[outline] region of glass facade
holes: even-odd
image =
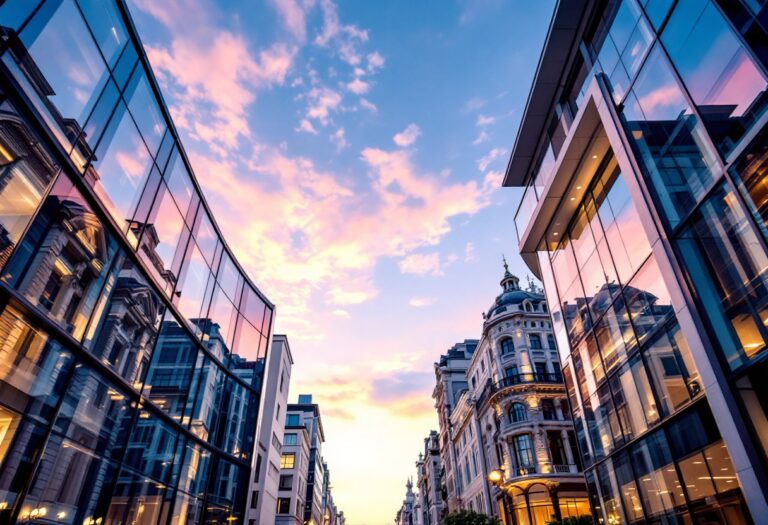
[[[145,59],[135,46],[122,2],[87,0],[32,0],[0,3],[0,23],[4,36],[0,49],[0,491],[0,522],[85,523],[242,523],[254,441],[264,365],[274,309],[243,272],[221,238],[184,155]]]
[[[768,53],[765,48],[768,8],[765,2],[702,0],[612,0],[599,3],[583,31],[577,57],[562,78],[579,78],[575,84],[566,83],[554,114],[583,111],[584,85],[598,76],[593,92],[613,107],[600,115],[603,126],[616,126],[626,140],[620,154],[633,169],[625,174],[610,147],[587,182],[579,179],[585,190],[565,228],[562,215],[534,214],[534,204],[522,202],[515,221],[519,224],[553,220],[538,244],[537,262],[545,286],[595,519],[600,523],[749,523],[761,521],[750,513],[741,483],[724,438],[728,431],[713,413],[698,369],[706,367],[723,377],[722,386],[748,431],[739,445],[753,455],[756,479],[765,480],[768,451],[768,389],[761,380],[768,371],[768,175],[766,169],[768,130]],[[541,167],[533,163],[522,186],[536,198],[550,198],[535,182]],[[547,127],[540,129],[542,147],[550,147],[553,135]]]

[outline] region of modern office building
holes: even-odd
[[[134,523],[243,523],[263,374],[274,309],[239,266],[218,229],[197,183],[123,1],[27,0],[0,3],[0,329],[0,521],[69,524]]]
[[[440,486],[440,495],[445,498],[441,507],[443,513],[459,510],[458,502],[455,498],[455,469],[456,461],[454,448],[450,446],[450,417],[460,395],[468,389],[466,370],[479,340],[465,340],[464,342],[455,344],[434,365],[436,384],[432,395],[438,415],[439,431],[439,442],[441,461]]]
[[[285,418],[293,360],[287,335],[274,334],[269,356],[265,366],[264,383],[262,390],[262,404],[257,432],[257,447],[253,455],[255,459],[247,508],[247,525],[275,525],[278,491],[280,483],[280,465],[285,424]]]
[[[523,525],[544,525],[550,521],[589,514],[589,505],[572,422],[546,300],[541,289],[530,282],[525,290],[521,288],[518,278],[510,273],[505,261],[500,292],[483,316],[482,335],[468,363],[466,374],[468,388],[460,394],[450,415],[449,444],[455,457],[454,494],[449,494],[449,501],[455,500],[462,509],[503,517],[505,522]],[[491,483],[491,474],[494,470],[499,476]]]
[[[520,253],[545,286],[594,513],[599,523],[764,523],[768,515],[766,465],[768,438],[766,363],[768,359],[768,219],[766,196],[768,52],[768,8],[765,2],[744,0],[616,1],[558,1],[503,184],[525,188],[515,219]]]

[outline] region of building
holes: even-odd
[[[450,446],[450,420],[451,414],[461,393],[468,389],[466,371],[477,344],[478,340],[466,340],[461,343],[457,343],[444,354],[434,366],[436,381],[436,385],[432,395],[438,415],[439,427],[439,441],[441,461],[440,486],[440,494],[444,499],[441,505],[442,513],[453,512],[459,509],[459,505],[455,498],[455,469],[456,461],[454,448]]]
[[[418,519],[415,514],[416,496],[413,491],[413,484],[410,477],[406,483],[406,494],[400,509],[396,512],[395,523],[397,525],[415,525],[418,523]]]
[[[220,233],[192,171],[124,2],[43,1],[2,3],[0,11],[0,245],[0,521],[80,524],[172,521],[176,523],[243,523],[251,471],[264,364],[268,353],[274,308],[240,267]]]
[[[277,514],[277,523],[282,524],[303,523],[321,525],[325,514],[324,497],[325,466],[322,459],[322,444],[325,438],[318,404],[312,402],[312,395],[300,394],[297,403],[287,405],[285,432],[281,462],[281,477],[278,495]]]
[[[249,525],[273,525],[275,521],[278,495],[278,489],[280,485],[280,467],[285,427],[285,413],[288,403],[288,394],[293,360],[287,336],[276,334],[274,335],[262,390],[262,408],[258,431],[257,448],[254,452],[255,462],[252,476],[251,491],[249,495],[247,519]]]
[[[766,7],[763,2],[700,0],[657,2],[576,0],[557,4],[503,184],[525,188],[515,220],[520,252],[532,271],[544,282],[595,519],[600,523],[763,523],[766,515],[768,426],[765,377],[768,335],[768,232],[765,207],[768,77]]]
[[[420,513],[416,522],[420,525],[437,525],[441,520],[443,513],[443,501],[440,482],[441,468],[439,436],[437,431],[432,430],[424,440],[424,448],[416,464],[417,470],[416,486],[417,508]]]
[[[454,384],[465,386],[458,390],[447,419],[440,418],[441,430],[447,440],[441,449],[441,456],[450,458],[452,474],[446,488],[450,511],[465,510],[503,517],[505,523],[543,525],[555,519],[589,514],[589,504],[579,458],[576,440],[545,296],[531,282],[526,290],[521,289],[518,278],[510,274],[506,262],[500,285],[502,290],[483,317],[482,337],[474,343],[467,361],[455,364]],[[488,479],[492,471],[500,471],[501,477],[494,486]]]

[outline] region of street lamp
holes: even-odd
[[[503,488],[504,472],[500,469],[494,469],[486,476],[489,482],[501,491],[504,510],[506,515],[504,520],[506,524],[514,523],[514,516],[512,510],[511,502],[507,493]]]

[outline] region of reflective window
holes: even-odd
[[[659,414],[653,396],[648,378],[639,356],[635,355],[612,377],[610,382],[617,413],[625,435],[628,440],[633,438],[645,431],[649,425],[659,421]]]
[[[180,491],[177,493],[173,508],[173,513],[171,517],[171,525],[185,525],[188,523],[201,523],[203,512],[203,500],[188,495]]]
[[[768,333],[764,320],[768,318],[768,256],[732,191],[721,185],[700,207],[692,217],[690,225],[683,230],[677,244],[702,307],[701,313],[709,320],[713,335],[717,340],[731,368],[735,369],[745,364],[762,352],[768,341]]]
[[[768,178],[766,174],[768,170],[768,127],[757,135],[753,142],[738,159],[729,170],[735,181],[759,227],[763,236],[768,240]]]
[[[185,425],[189,424],[189,414],[185,411],[197,359],[198,349],[193,341],[170,313],[166,313],[166,316],[161,325],[160,334],[153,354],[151,363],[144,386],[143,394],[151,400],[173,418]]]
[[[165,484],[155,482],[145,477],[133,473],[124,466],[118,477],[106,514],[106,523],[147,524],[164,523],[170,510],[172,491]]]
[[[517,402],[511,404],[508,414],[509,420],[512,422],[521,422],[527,420],[527,410],[524,404]]]
[[[707,0],[681,0],[676,6],[662,35],[662,40],[673,62],[684,81],[692,98],[697,105],[710,134],[722,153],[726,156],[764,111],[768,100],[768,81],[731,28],[714,2]]]
[[[179,480],[179,489],[199,498],[204,498],[211,460],[211,452],[189,440],[186,446],[185,454]]]
[[[255,328],[263,333],[268,332],[269,325],[269,321],[265,315],[265,310],[268,310],[265,303],[253,289],[249,285],[245,285],[240,310],[246,318]]]
[[[128,103],[128,108],[136,123],[150,153],[154,156],[157,152],[167,127],[166,122],[161,112],[142,67],[137,67],[123,94]]]
[[[47,426],[33,424],[28,420],[23,419],[19,414],[0,406],[0,491],[4,504],[0,510],[0,520],[6,523],[11,523],[10,517],[13,511],[20,493],[25,490],[29,479],[29,473],[33,471],[36,462],[39,458],[47,436]]]
[[[163,483],[168,483],[171,479],[174,471],[178,471],[179,464],[174,462],[174,456],[177,446],[178,435],[170,426],[164,423],[148,410],[140,410],[135,424],[126,448],[124,463],[133,470],[143,475],[148,476]]]
[[[206,260],[212,267],[217,268],[216,262],[217,252],[219,245],[218,237],[214,229],[211,221],[202,204],[198,212],[193,233],[202,253]]]
[[[232,303],[219,286],[216,285],[204,331],[207,346],[214,356],[223,361],[229,353],[235,328],[236,319],[237,313]]]
[[[49,422],[54,415],[57,403],[61,398],[74,365],[74,357],[45,333],[35,327],[17,309],[7,306],[0,315],[0,397],[7,406],[29,417],[38,419],[43,423]]]
[[[618,103],[625,95],[631,79],[635,76],[645,55],[653,41],[653,33],[645,20],[641,15],[641,10],[634,0],[622,1],[610,30],[609,34],[619,58],[612,70],[604,70],[609,76],[615,101]],[[611,57],[615,60],[615,54]]]
[[[3,21],[3,26],[17,30],[21,26],[32,13],[40,1],[30,0],[8,0],[0,6],[0,17]]]
[[[704,390],[686,342],[679,327],[675,321],[656,334],[643,351],[648,371],[658,396],[662,411],[664,416],[671,414]]]
[[[240,358],[248,360],[252,362],[265,357],[266,349],[266,338],[259,333],[242,315],[239,315],[235,343],[233,349],[233,353],[238,355]]]
[[[624,301],[620,298],[611,306],[595,328],[595,333],[607,373],[626,360],[627,352],[637,344],[635,340]]]
[[[623,503],[624,510],[630,523],[641,523],[644,515],[639,493],[628,455],[626,452],[621,452],[612,459],[613,467]]]
[[[53,115],[61,129],[67,131],[71,141],[79,134],[67,128],[72,125],[65,120],[71,118],[75,126],[84,124],[108,77],[108,70],[74,0],[64,0],[60,2],[45,2],[21,33],[20,38],[29,55],[17,57],[35,92],[29,95],[40,97],[48,107],[48,112]]]
[[[185,225],[181,214],[175,204],[170,192],[164,183],[160,182],[155,199],[146,222],[140,225],[136,223],[133,228],[136,233],[141,235],[139,246],[139,253],[146,263],[158,283],[162,286],[166,293],[170,293],[176,285],[184,252],[189,238],[189,232]]]
[[[178,307],[181,312],[197,332],[201,332],[200,320],[201,312],[206,306],[206,292],[210,275],[210,271],[198,248],[194,242],[190,242],[187,250],[186,263],[182,265],[181,273],[176,293]]]
[[[624,289],[624,294],[634,329],[640,343],[660,324],[669,318],[674,318],[674,313],[669,292],[665,284],[655,257],[650,257],[631,281]]]
[[[598,459],[612,452],[615,446],[614,441],[621,443],[623,439],[609,389],[606,384],[584,404],[584,415],[595,458]]]
[[[210,480],[208,497],[205,510],[205,521],[209,523],[236,523],[241,522],[239,515],[233,513],[233,508],[236,503],[236,497],[246,495],[245,487],[248,482],[246,475],[247,471],[222,458],[216,458],[212,470],[212,479]]]
[[[97,454],[118,459],[122,456],[130,424],[134,414],[133,402],[121,391],[96,372],[83,365],[78,365],[69,387],[54,425],[54,430],[77,442],[78,446],[91,450]]]
[[[100,361],[111,368],[130,383],[135,383],[137,390],[141,386],[147,370],[165,307],[159,297],[130,259],[121,253],[117,257],[98,302],[94,318],[85,338],[85,344]]]
[[[637,155],[656,194],[659,210],[673,228],[694,206],[711,184],[718,169],[715,153],[709,147],[703,128],[687,103],[658,45],[652,52],[633,87],[633,93],[625,103],[623,118]]]
[[[218,446],[223,450],[242,460],[246,460],[250,457],[253,446],[253,436],[246,435],[247,428],[255,426],[255,419],[250,421],[256,411],[255,398],[248,389],[235,380],[229,378],[226,383],[226,387],[222,399],[222,423],[219,428]]]
[[[25,124],[15,109],[7,101],[0,104],[0,179],[2,183],[0,190],[0,266],[6,262],[39,205],[48,186],[59,168],[58,163],[41,144],[38,138]]]
[[[174,148],[170,162],[164,176],[168,187],[172,194],[177,206],[184,217],[188,217],[190,210],[190,204],[195,194],[194,187],[191,181],[189,174],[178,150]],[[187,224],[194,224],[188,221]]]
[[[147,179],[153,166],[152,160],[140,135],[124,104],[120,102],[97,148],[93,163],[88,169],[85,176],[87,182],[92,186],[123,231],[127,231]]]
[[[631,456],[635,474],[638,480],[638,487],[649,517],[657,515],[687,504],[681,492],[681,485],[676,473],[667,441],[662,432],[655,432],[650,435],[632,447]]]
[[[88,24],[108,64],[112,67],[116,62],[123,48],[129,39],[116,5],[114,2],[106,2],[102,0],[77,0]]]
[[[535,467],[536,464],[534,456],[533,445],[530,434],[522,434],[513,437],[513,447],[515,452],[516,460],[518,468]]]
[[[194,396],[190,396],[191,412],[191,430],[197,437],[210,442],[215,434],[221,408],[221,401],[224,388],[225,376],[220,367],[209,358],[199,352],[196,367],[199,372],[196,376],[193,384]]]
[[[82,338],[116,250],[116,243],[109,235],[83,198],[66,177],[60,176],[55,184],[33,223],[7,265],[2,279],[16,288],[31,302],[47,313],[49,317],[77,339]]]
[[[621,498],[622,492],[610,461],[605,461],[596,468],[595,472],[595,476],[600,494],[600,503],[599,508],[604,518],[604,522],[610,524],[622,524],[626,522],[623,516]]]

